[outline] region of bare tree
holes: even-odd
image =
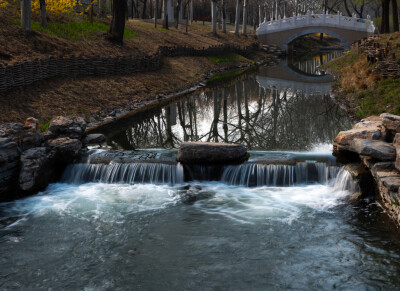
[[[25,32],[25,35],[29,35],[31,32],[31,0],[21,0],[21,25]]]
[[[222,6],[221,4],[222,10],[221,8],[222,12],[221,14],[222,18],[222,32],[225,33],[226,33],[226,0],[222,0]]]
[[[399,22],[398,9],[397,0],[391,0],[392,2],[392,11],[393,27],[393,31],[397,32],[398,30],[399,32]]]
[[[159,1],[157,0],[155,0],[154,15],[154,27],[157,28],[158,12],[158,7]]]
[[[217,34],[217,4],[217,0],[211,0],[211,6],[212,30],[213,34]]]
[[[177,0],[177,2],[175,14],[175,27],[178,28],[180,17],[181,10],[182,0]]]
[[[109,37],[108,37],[111,41],[122,45],[123,41],[123,37],[125,28],[125,18],[127,11],[127,4],[126,0],[113,0],[112,19],[109,32]]]
[[[236,0],[236,6],[235,23],[235,34],[238,35],[239,35],[239,30],[240,14],[240,0]]]
[[[243,35],[247,35],[247,0],[244,0],[243,3],[243,24],[242,33]]]
[[[40,6],[40,10],[41,24],[44,27],[46,27],[48,23],[47,24],[46,11],[46,4],[45,0],[40,0],[39,2]]]
[[[163,28],[168,29],[168,20],[169,22],[168,17],[168,0],[163,0],[163,17],[164,19],[163,24]]]

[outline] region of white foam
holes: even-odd
[[[7,216],[25,218],[23,217],[49,215],[68,216],[89,221],[98,220],[105,222],[123,223],[129,214],[156,210],[174,206],[180,202],[179,187],[163,185],[139,184],[135,185],[90,183],[81,185],[59,184],[52,184],[42,193],[36,196],[0,205],[0,210]],[[206,183],[201,185],[205,191],[216,193],[208,199],[198,201],[192,206],[207,213],[223,215],[244,223],[252,223],[258,221],[278,220],[290,222],[298,218],[304,213],[315,211],[325,211],[339,204],[342,198],[349,194],[345,191],[335,191],[333,187],[325,185],[315,185],[296,187],[261,187],[253,188],[230,186],[220,183]],[[24,222],[20,219],[16,224]]]

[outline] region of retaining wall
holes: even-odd
[[[46,59],[37,59],[30,61],[26,61],[9,66],[4,66],[0,65],[0,92],[4,92],[14,88],[28,85],[41,80],[57,77],[100,76],[118,75],[139,72],[154,71],[159,69],[162,57],[193,56],[203,56],[228,52],[233,52],[245,54],[252,50],[254,46],[244,47],[228,45],[223,45],[219,46],[214,46],[206,48],[181,47],[159,47],[157,53],[151,56],[141,57],[137,58],[133,57],[121,57],[113,58],[101,57],[79,58],[72,57],[66,58],[59,58],[49,57]]]

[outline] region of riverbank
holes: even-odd
[[[391,33],[393,34],[376,35],[372,36],[353,45],[350,51],[340,57],[320,67],[332,74],[336,77],[336,83],[334,89],[336,100],[345,107],[348,112],[356,119],[361,119],[371,115],[378,115],[385,112],[400,115],[400,66],[397,64],[400,59],[400,33]]]
[[[0,122],[23,122],[27,116],[35,116],[43,126],[49,123],[52,117],[60,115],[71,115],[84,117],[88,123],[97,124],[107,118],[111,119],[153,101],[187,89],[197,85],[214,74],[231,69],[240,69],[254,65],[255,61],[271,55],[256,50],[242,55],[232,52],[224,52],[224,56],[216,54],[207,54],[207,56],[199,56],[163,57],[159,65],[160,69],[149,72],[142,72],[96,77],[75,74],[69,78],[52,78],[36,82],[30,85],[0,93],[0,108],[7,114],[0,117]],[[154,56],[161,47],[173,48],[180,47],[190,47],[199,51],[215,47],[239,46],[244,47],[259,46],[255,36],[237,36],[232,33],[213,35],[209,27],[198,24],[190,25],[187,33],[184,25],[167,30],[160,28],[154,29],[151,23],[139,20],[128,20],[126,26],[129,33],[122,47],[114,45],[105,40],[103,28],[110,20],[106,18],[95,19],[95,26],[81,21],[91,30],[79,31],[80,28],[73,29],[65,25],[73,23],[71,19],[57,20],[57,24],[64,28],[62,35],[58,30],[51,31],[51,27],[45,31],[37,27],[29,37],[25,37],[17,21],[18,12],[11,6],[7,9],[0,9],[0,35],[0,43],[5,44],[0,47],[0,64],[4,67],[35,59],[46,59],[50,57],[67,60],[73,58],[84,60],[90,58],[136,58]],[[77,34],[71,37],[72,30]]]

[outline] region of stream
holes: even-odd
[[[108,139],[102,147],[93,147],[78,161],[67,168],[61,180],[35,196],[0,204],[0,289],[55,290],[259,290],[397,290],[400,285],[400,235],[376,202],[348,200],[358,190],[348,174],[332,155],[332,142],[339,131],[351,128],[353,122],[333,100],[330,91],[333,79],[316,68],[320,63],[338,56],[339,52],[329,52],[305,60],[299,59],[283,60],[278,64],[261,67],[258,72],[244,76],[172,101],[168,104],[133,116],[102,130]],[[250,159],[242,165],[181,165],[175,161],[178,145],[185,141],[204,141],[238,143],[248,146]]]

